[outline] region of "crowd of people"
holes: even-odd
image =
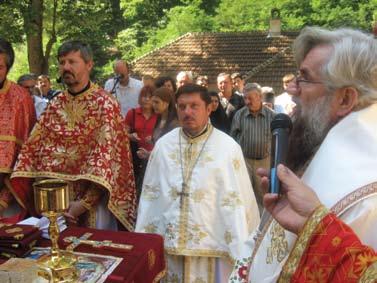
[[[377,125],[377,44],[374,36],[350,29],[329,30],[309,27],[303,29],[295,41],[293,48],[298,68],[298,74],[288,74],[282,78],[284,93],[277,95],[271,87],[245,81],[241,73],[220,73],[217,77],[217,91],[210,90],[207,75],[194,77],[192,71],[179,71],[175,79],[168,76],[156,78],[145,75],[141,81],[130,76],[130,67],[124,59],[114,61],[114,76],[105,82],[104,88],[90,81],[90,73],[93,67],[93,56],[89,45],[80,41],[67,41],[58,48],[59,73],[66,88],[62,91],[52,90],[49,76],[28,74],[21,76],[16,84],[6,79],[15,59],[11,44],[0,38],[0,205],[1,221],[16,222],[34,213],[32,191],[34,179],[55,178],[70,181],[72,200],[64,216],[69,225],[79,225],[101,229],[134,231],[161,234],[164,238],[168,267],[165,282],[306,282],[320,271],[324,282],[356,282],[363,277],[376,278],[377,218]],[[282,195],[268,194],[268,171],[260,169],[270,167],[270,125],[277,112],[292,116],[293,127],[289,143],[287,166],[279,166],[278,175],[282,185]],[[335,270],[335,263],[343,267]],[[361,256],[368,257],[361,263]]]

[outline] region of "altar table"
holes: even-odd
[[[166,267],[164,255],[163,238],[155,234],[121,232],[107,231],[77,227],[70,227],[61,233],[59,240],[59,247],[63,249],[70,243],[64,243],[63,239],[68,236],[80,237],[87,232],[94,233],[89,239],[99,241],[110,240],[116,243],[133,245],[133,248],[129,251],[108,250],[101,248],[95,248],[88,245],[80,245],[74,249],[78,252],[101,254],[123,258],[122,262],[120,263],[107,279],[106,282],[113,283],[127,282],[128,283],[141,283],[158,282],[166,274]],[[36,245],[44,247],[49,245],[49,241],[42,240]]]

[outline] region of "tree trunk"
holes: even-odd
[[[116,37],[119,32],[120,31],[124,29],[125,24],[123,14],[123,12],[120,6],[120,0],[110,0],[111,10],[112,17],[113,29],[109,30],[108,32],[110,37],[113,39]]]
[[[56,42],[56,26],[57,14],[57,10],[58,0],[54,0],[53,9],[52,21],[52,25],[50,34],[50,38],[47,44],[46,45],[45,54],[43,58],[42,71],[42,73],[48,75],[49,73],[49,60],[53,44]]]
[[[29,67],[30,72],[38,75],[42,73],[44,60],[43,51],[42,35],[43,29],[43,0],[29,0],[28,7],[23,11],[24,23],[24,29],[26,33],[27,47]]]

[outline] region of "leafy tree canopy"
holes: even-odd
[[[213,31],[235,31],[268,30],[271,8],[280,9],[283,30],[298,30],[307,25],[315,25],[331,28],[344,26],[359,28],[370,32],[373,21],[377,21],[377,0],[267,0],[263,1],[255,0],[90,0],[34,0],[24,1],[2,0],[0,4],[1,23],[0,34],[15,44],[17,56],[12,75],[14,78],[30,70],[45,71],[43,64],[37,65],[39,59],[47,63],[47,71],[55,78],[57,71],[56,50],[61,43],[69,39],[80,39],[89,42],[94,50],[95,68],[93,76],[101,81],[112,72],[111,62],[116,58],[134,59],[188,32]]]

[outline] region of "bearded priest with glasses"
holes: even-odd
[[[352,228],[363,243],[377,249],[377,243],[377,95],[377,41],[372,35],[350,29],[327,30],[316,27],[305,27],[296,39],[293,46],[295,58],[299,68],[299,74],[288,87],[296,104],[293,116],[293,127],[289,144],[287,165],[301,180],[306,185],[314,189],[322,204]],[[299,260],[306,251],[305,243],[309,235],[300,235],[299,241],[295,234],[282,227],[276,220],[268,219],[261,224],[259,231],[255,231],[249,247],[249,256],[238,261],[230,282],[256,282],[261,283],[284,282],[354,282],[359,276],[357,269],[348,269],[343,281],[332,280],[332,266],[337,260],[337,254],[325,250],[313,249],[316,264],[315,269],[306,271],[299,281],[295,281],[294,273],[299,266]],[[324,225],[321,233],[329,233]],[[367,267],[367,261],[361,262]],[[335,239],[333,244],[340,242]],[[283,194],[281,198],[288,198]]]

